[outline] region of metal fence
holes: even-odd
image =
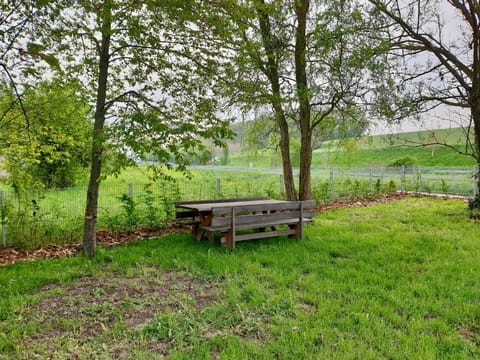
[[[220,167],[196,167],[205,171],[200,180],[183,179],[171,181],[163,180],[149,184],[101,185],[98,207],[98,228],[114,231],[126,230],[136,226],[141,227],[160,228],[175,217],[174,202],[180,200],[266,196],[272,198],[283,198],[283,180],[281,169],[271,169]],[[434,193],[450,195],[475,196],[478,192],[475,176],[478,172],[477,168],[469,167],[453,168],[414,167],[416,168],[363,168],[333,169],[317,168],[312,169],[312,198],[321,204],[331,202],[338,199],[358,199],[396,191]],[[0,211],[3,246],[30,248],[49,243],[55,244],[77,242],[81,240],[81,236],[86,197],[86,185],[60,190],[29,191],[20,195],[12,191],[0,191]]]

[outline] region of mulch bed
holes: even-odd
[[[11,248],[0,249],[0,265],[5,265],[34,260],[59,258],[72,256],[81,251],[83,247],[81,243],[72,244],[59,246],[55,245],[45,245],[33,250],[27,250]],[[143,229],[118,232],[114,233],[104,230],[97,231],[97,245],[107,248],[147,239],[152,239],[175,233],[181,233],[189,231],[189,229],[177,227],[173,224],[169,224],[168,228],[161,230],[147,230]]]
[[[59,258],[72,256],[82,250],[82,244],[78,243],[74,244],[60,246],[52,245],[46,245],[34,250],[25,250],[10,248],[0,249],[0,265],[5,265],[34,260],[45,259]],[[175,226],[172,222],[166,229],[160,230],[147,230],[143,229],[113,233],[105,230],[101,230],[97,232],[97,245],[105,247],[112,247],[142,240],[156,238],[175,233],[182,233],[190,231],[188,228]],[[336,201],[327,205],[319,205],[318,212],[330,211],[343,208],[362,207],[377,204],[386,203],[404,198],[409,196],[424,197],[423,195],[410,195],[399,193],[393,193],[375,199],[349,200]]]

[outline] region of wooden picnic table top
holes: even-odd
[[[258,200],[246,200],[240,201],[212,202],[207,200],[204,202],[198,202],[191,204],[181,204],[178,206],[187,209],[196,210],[200,212],[211,212],[213,208],[222,207],[231,207],[251,205],[277,204],[282,203],[286,203],[289,201],[283,200],[277,200],[262,199]]]

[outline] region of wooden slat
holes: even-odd
[[[296,218],[298,222],[299,221],[301,213],[300,211],[290,211],[286,212],[281,212],[262,214],[236,215],[235,220],[235,224],[239,226],[244,225],[259,223],[280,221],[286,219]],[[219,226],[228,226],[232,221],[231,217],[213,217],[211,225],[212,227]],[[313,211],[305,211],[302,216],[311,218],[315,215]],[[237,213],[237,208],[235,208],[235,212]]]
[[[191,205],[209,203],[215,204],[222,203],[239,202],[250,201],[265,200],[268,198],[264,197],[256,197],[252,198],[237,198],[225,199],[205,200],[183,201],[175,203],[175,207],[180,208],[185,205]]]
[[[265,199],[267,200],[250,200],[229,202],[207,203],[202,203],[186,205],[182,205],[183,208],[188,209],[194,209],[200,212],[208,213],[211,215],[213,209],[221,207],[228,209],[229,214],[231,207],[235,206],[254,205],[276,204],[286,202],[279,200],[271,200]]]
[[[303,228],[304,224],[303,220],[304,216],[304,207],[305,203],[303,202],[301,202],[300,207],[300,219],[299,224],[296,229],[297,232],[296,235],[297,238],[303,239]]]
[[[198,217],[199,215],[198,211],[192,210],[187,210],[185,211],[180,211],[176,212],[176,219],[193,218]]]
[[[258,223],[240,225],[236,224],[235,226],[237,230],[250,229],[256,229],[275,226],[284,225],[299,224],[299,217],[295,218],[273,221],[257,222]],[[225,224],[221,226],[204,226],[200,225],[201,230],[211,231],[215,232],[216,231],[226,231],[232,228],[230,222],[229,224]],[[314,220],[310,218],[304,218],[303,221],[305,223],[309,223]],[[232,218],[227,218],[230,219]]]
[[[298,210],[300,209],[300,202],[294,201],[278,201],[278,202],[258,204],[251,204],[241,205],[235,206],[237,214],[254,213],[252,212],[273,211]],[[232,205],[228,206],[220,206],[212,208],[212,214],[215,216],[227,215],[231,213]],[[314,201],[304,201],[304,209],[312,209],[316,206]]]
[[[242,241],[256,239],[274,237],[292,235],[296,234],[296,230],[294,229],[289,229],[287,230],[279,230],[267,232],[261,232],[246,234],[236,235],[235,240],[236,241]]]
[[[234,249],[235,248],[236,238],[236,232],[237,228],[236,221],[236,209],[234,206],[231,211],[231,228],[229,233],[229,237],[230,243],[229,245],[231,249]]]

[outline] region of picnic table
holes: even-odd
[[[212,244],[214,240],[214,233],[218,232],[222,234],[221,241],[222,246],[233,249],[238,241],[287,235],[290,237],[303,238],[303,224],[313,221],[315,201],[295,201],[273,200],[262,198],[243,198],[241,199],[207,200],[180,202],[176,202],[177,214],[177,220],[185,222],[186,217],[190,219],[186,222],[192,226],[192,236],[197,240],[201,240],[205,234]],[[237,230],[254,230],[254,233],[237,234]],[[287,229],[279,229],[279,227],[287,227]]]

